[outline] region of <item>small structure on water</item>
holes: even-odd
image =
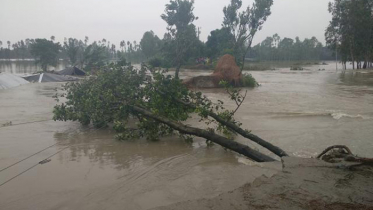
[[[87,74],[84,71],[74,66],[75,67],[69,67],[57,72],[57,74],[61,75],[65,75],[80,76],[84,76]]]
[[[39,83],[46,82],[65,82],[72,81],[76,81],[79,79],[70,76],[58,75],[59,74],[46,73],[42,73],[40,74],[24,77],[24,79],[30,82],[36,83],[35,82]]]

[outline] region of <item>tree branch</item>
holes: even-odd
[[[184,134],[188,134],[204,138],[209,140],[226,148],[236,152],[245,156],[255,161],[260,162],[272,162],[276,160],[253,149],[247,146],[234,141],[228,139],[222,136],[218,135],[213,132],[209,132],[205,130],[188,126],[182,124],[161,116],[156,115],[149,111],[138,106],[132,105],[128,105],[135,111],[147,117],[151,118],[168,126]]]
[[[280,157],[289,156],[285,151],[278,147],[268,142],[253,134],[252,134],[248,131],[241,128],[235,124],[231,122],[229,122],[225,120],[215,113],[211,111],[207,111],[208,115],[213,118],[218,122],[234,131],[244,137],[253,141],[258,144],[267,149],[275,154]],[[174,100],[179,103],[192,108],[195,109],[198,107],[194,104],[183,101],[173,97],[173,101]],[[160,91],[158,91],[162,94],[165,94]]]

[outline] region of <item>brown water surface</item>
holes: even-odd
[[[55,104],[53,96],[60,83],[43,83],[41,84],[30,84],[7,90],[0,90],[0,170],[49,146],[56,145],[6,170],[0,172],[0,185],[15,176],[55,153],[50,162],[34,167],[0,187],[0,209],[128,209],[141,210],[199,198],[210,198],[243,185],[264,173],[270,176],[279,169],[280,164],[254,164],[244,158],[217,146],[207,147],[204,140],[196,139],[192,145],[176,138],[165,138],[158,142],[151,142],[144,140],[137,140],[120,142],[114,139],[115,133],[108,129],[95,129],[72,122],[52,122],[52,109]],[[251,72],[261,85],[259,88],[248,90],[248,97],[236,117],[247,129],[281,147],[292,155],[304,157],[314,156],[328,146],[335,144],[343,144],[349,146],[358,155],[372,157],[373,137],[373,73],[369,71],[347,72],[343,73],[335,72],[333,64],[328,66],[312,66],[303,71],[292,71],[285,69],[273,71]],[[202,90],[212,99],[228,100],[223,90],[217,89]],[[183,78],[206,73],[199,71],[183,71]],[[236,140],[255,146],[239,136]],[[233,109],[233,104],[227,101],[227,106]],[[327,68],[320,72],[318,68]],[[11,121],[12,125],[4,126]]]

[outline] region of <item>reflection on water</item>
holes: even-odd
[[[36,64],[34,60],[15,60],[17,61],[12,60],[8,61],[9,60],[0,60],[0,72],[3,72],[15,74],[30,74],[42,71],[41,66]],[[48,67],[48,70],[57,70],[55,71],[61,70],[68,66],[68,62],[66,61],[59,61],[58,65],[55,67]]]
[[[368,71],[364,71],[361,70],[357,71],[345,71],[340,74],[340,79],[342,84],[347,85],[355,85],[359,86],[364,85],[369,86],[373,86],[373,70]]]

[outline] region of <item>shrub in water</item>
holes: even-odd
[[[243,74],[241,78],[241,83],[243,87],[255,87],[259,86],[259,85],[255,79],[251,74]]]

